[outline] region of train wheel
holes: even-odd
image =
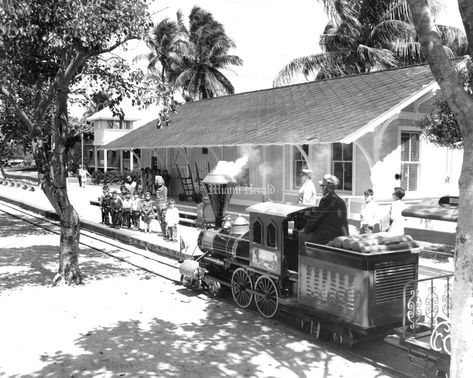
[[[265,275],[261,275],[257,280],[255,284],[255,291],[259,292],[255,296],[255,300],[258,310],[264,317],[271,318],[275,316],[278,310],[279,299],[278,295],[278,291],[276,286],[272,279]]]
[[[245,308],[249,307],[253,299],[253,295],[248,289],[252,290],[253,288],[251,279],[246,270],[242,268],[237,268],[234,272],[232,276],[231,283],[232,284],[231,289],[234,300],[239,307]]]

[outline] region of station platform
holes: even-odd
[[[111,228],[101,223],[101,212],[99,207],[91,205],[90,201],[96,201],[102,192],[102,186],[89,185],[82,189],[77,183],[68,183],[68,189],[69,197],[81,220],[81,229],[97,233],[131,245],[139,246],[155,253],[178,259],[187,257],[199,251],[196,244],[199,231],[197,228],[180,224],[177,229],[181,242],[171,242],[163,239],[159,234],[161,230],[157,220],[153,220],[151,224],[151,233],[146,233],[125,228],[117,229]],[[46,196],[39,188],[33,191],[25,190],[20,187],[0,184],[0,201],[15,205],[24,209],[56,221],[58,217]],[[193,209],[196,215],[196,207],[189,206],[185,207],[177,205],[179,209],[190,213]]]

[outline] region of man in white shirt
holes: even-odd
[[[313,172],[308,169],[302,169],[301,175],[303,176],[303,183],[301,187],[298,192],[298,203],[304,204],[311,205],[315,206],[316,200],[316,191],[314,183],[311,179]]]

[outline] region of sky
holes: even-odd
[[[177,10],[181,9],[186,21],[193,6],[197,5],[213,14],[215,19],[223,24],[228,35],[233,39],[237,47],[229,53],[237,55],[243,59],[243,66],[234,68],[232,72],[225,73],[233,84],[237,93],[263,89],[272,87],[272,82],[282,68],[294,58],[309,55],[320,52],[318,41],[328,19],[321,0],[154,0],[151,6],[154,22],[158,22],[166,17],[174,19]],[[442,24],[461,26],[456,0],[444,0],[447,6],[440,14],[437,21]],[[134,56],[146,51],[144,45],[135,41],[130,44],[128,54]]]
[[[321,34],[328,21],[328,17],[324,10],[322,0],[153,0],[150,9],[154,23],[158,22],[167,17],[174,19],[178,10],[182,10],[186,23],[191,9],[195,4],[212,13],[215,19],[224,25],[227,35],[235,41],[237,47],[229,52],[243,59],[243,65],[225,73],[234,86],[236,93],[272,88],[272,82],[282,68],[293,59],[321,52],[318,43]],[[456,1],[450,0],[444,0],[448,6],[440,15],[437,21],[444,24],[462,27]],[[130,41],[127,46],[127,52],[117,51],[115,52],[131,62],[135,57],[148,51],[144,43],[137,41]],[[73,113],[83,113],[83,109],[74,109]]]
[[[227,71],[227,76],[233,84],[237,93],[272,87],[273,80],[285,64],[298,57],[320,52],[318,45],[319,38],[328,20],[323,8],[322,3],[316,0],[161,0],[155,0],[151,7],[151,12],[158,12],[152,17],[155,22],[167,17],[174,19],[178,9],[182,10],[186,22],[192,6],[197,5],[213,14],[214,18],[223,24],[227,34],[238,46],[229,53],[239,56],[243,60],[243,66],[233,68],[234,73]],[[145,50],[141,44],[135,41],[130,44],[128,54],[141,53]]]

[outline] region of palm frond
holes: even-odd
[[[357,52],[360,62],[364,64],[369,71],[371,67],[377,67],[386,68],[393,67],[397,65],[397,61],[392,51],[387,49],[379,48],[375,48],[360,44],[358,47]]]
[[[292,83],[296,76],[302,74],[307,77],[312,72],[315,76],[318,71],[322,69],[326,66],[328,62],[328,58],[329,54],[325,53],[322,53],[299,58],[292,61],[285,66],[281,70],[273,81],[273,87],[283,86]]]
[[[398,60],[400,62],[403,64],[412,64],[424,62],[425,58],[421,50],[421,46],[420,42],[413,41],[411,42],[399,42],[393,45],[392,49]]]
[[[396,20],[385,20],[374,26],[371,32],[369,37],[369,41],[374,45],[378,44],[382,46],[386,46],[392,43],[393,40],[398,40],[407,42],[410,41],[414,41],[416,38],[416,31],[414,25],[404,21]]]

